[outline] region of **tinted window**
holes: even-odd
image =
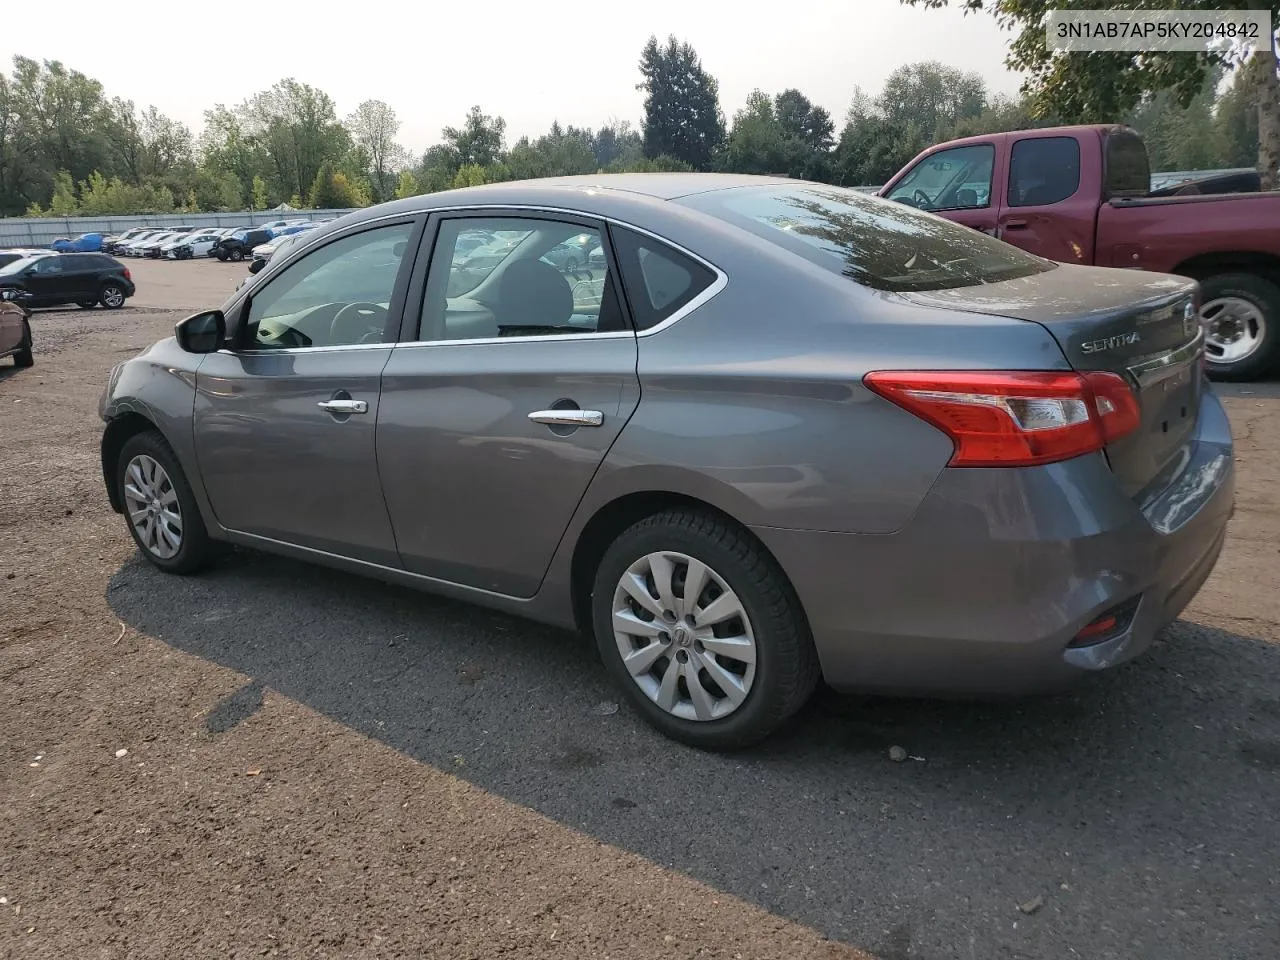
[[[710,269],[662,243],[624,228],[610,228],[627,297],[637,328],[642,330],[655,326],[674,314],[714,283],[716,276]]]
[[[1048,205],[1060,202],[1076,193],[1080,184],[1080,150],[1078,141],[1073,137],[1022,138],[1013,144],[1010,157],[1010,172],[1007,203],[1012,207]]]
[[[941,150],[922,159],[894,186],[889,199],[927,210],[982,208],[989,206],[995,155],[994,145],[979,144]]]
[[[626,329],[599,230],[552,219],[516,218],[458,218],[443,220],[433,251],[423,302],[419,339],[426,341],[612,332]]]
[[[1132,130],[1118,129],[1108,133],[1104,141],[1105,175],[1104,199],[1115,197],[1144,197],[1150,190],[1150,171],[1149,158],[1142,139]]]
[[[825,268],[874,289],[904,291],[955,288],[1022,277],[1053,269],[1055,265],[971,228],[892,201],[837,187],[780,185],[711,191],[673,201],[699,210],[748,231]]]
[[[338,346],[384,342],[393,292],[413,225],[405,224],[373,229],[336,240],[305,255],[287,267],[251,297],[246,336],[247,345],[254,349]]]
[[[37,274],[43,275],[58,274],[63,272],[63,262],[61,256],[49,256],[35,261],[34,269]]]

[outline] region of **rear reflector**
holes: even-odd
[[[1079,631],[1070,644],[1071,647],[1081,647],[1094,645],[1116,638],[1128,630],[1131,625],[1141,597],[1136,597],[1128,600],[1106,612],[1092,621]]]
[[[1137,400],[1127,382],[1118,374],[1107,372],[880,371],[867,374],[863,381],[869,389],[937,427],[949,436],[956,447],[948,465],[956,467],[1024,466],[1057,462],[1100,450],[1140,426],[1141,415]]]

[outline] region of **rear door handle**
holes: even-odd
[[[552,425],[577,426],[600,426],[604,420],[602,412],[593,410],[555,409],[533,411],[527,417],[534,422]]]
[[[1020,229],[1028,226],[1028,221],[1024,219],[1012,219],[1005,221],[1004,226],[1007,229]]]
[[[323,410],[332,414],[346,415],[355,414],[365,414],[368,410],[368,405],[366,401],[350,399],[334,399],[327,401],[319,402],[318,406]]]

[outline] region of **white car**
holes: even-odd
[[[207,256],[209,252],[221,235],[217,230],[197,230],[197,231],[171,240],[161,248],[162,256],[169,259],[188,259],[199,256]]]
[[[142,245],[148,242],[154,237],[159,236],[166,231],[155,229],[148,229],[133,236],[127,240],[119,242],[117,251],[117,255],[130,256],[134,247]]]
[[[159,231],[154,233],[142,235],[124,244],[121,249],[123,255],[131,257],[143,256],[144,248],[173,239],[177,235],[171,231]]]

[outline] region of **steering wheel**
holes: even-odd
[[[360,336],[358,342],[363,343],[379,342],[383,338],[388,311],[384,306],[370,302],[355,302],[342,307],[334,316],[330,325],[330,331],[336,340],[340,340],[344,325],[358,319],[364,322],[367,332]]]
[[[916,188],[913,192],[912,196],[913,202],[916,202],[920,208],[926,209],[931,206],[932,202],[931,198],[920,188]]]

